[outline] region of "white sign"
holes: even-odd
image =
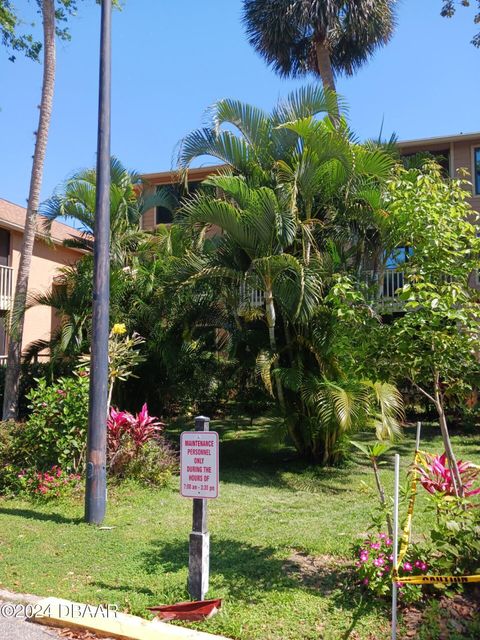
[[[182,497],[197,498],[218,498],[219,441],[217,432],[192,431],[192,432],[182,432],[180,444],[181,461],[180,480],[181,485],[180,489]]]

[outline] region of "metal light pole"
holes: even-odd
[[[94,267],[92,332],[91,355],[88,434],[87,445],[87,468],[85,506],[85,520],[92,524],[100,524],[105,516],[106,504],[106,433],[108,382],[108,345],[109,331],[110,259],[109,255],[110,241],[110,130],[111,108],[111,16],[112,0],[101,0],[101,26],[98,123],[96,189],[96,203],[94,237]]]

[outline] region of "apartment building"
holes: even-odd
[[[407,157],[426,152],[436,157],[450,177],[460,177],[461,170],[465,170],[470,174],[468,178],[471,182],[469,201],[473,209],[480,213],[480,132],[420,139],[400,141],[398,145],[401,155]]]
[[[446,174],[452,177],[462,176],[462,170],[466,171],[471,184],[468,188],[470,195],[468,199],[473,209],[480,213],[480,132],[401,141],[398,146],[401,155],[406,158],[427,153],[435,157],[440,165],[444,168]],[[397,290],[403,286],[403,274],[400,268],[392,264],[386,270],[378,284],[379,290],[377,298],[377,304],[384,307],[385,312],[400,310],[402,306],[396,294]],[[179,173],[174,171],[147,174],[143,176],[149,185],[149,189],[155,189],[164,186],[172,186],[182,193],[183,187],[179,185]],[[152,230],[160,224],[169,224],[172,220],[170,211],[160,206],[147,212],[143,218],[143,228]],[[192,193],[205,178],[219,171],[223,165],[214,165],[205,167],[190,169],[188,173],[188,191]],[[255,296],[257,292],[252,292],[252,305],[262,304],[263,299]],[[477,276],[472,276],[472,284],[478,287]],[[378,274],[372,274],[373,279],[378,278]],[[365,277],[370,278],[368,272]]]
[[[0,198],[0,320],[0,364],[5,363],[7,350],[6,321],[8,312],[12,307],[21,251],[26,215],[26,208]],[[52,287],[61,267],[74,264],[82,255],[81,251],[63,246],[64,240],[81,235],[78,231],[67,225],[57,222],[52,223],[51,233],[47,234],[43,228],[45,220],[40,215],[37,222],[37,231],[32,259],[29,283],[29,292],[46,292]],[[26,347],[31,342],[40,339],[48,340],[57,323],[57,319],[54,310],[47,307],[39,306],[27,311],[25,319],[22,346]]]

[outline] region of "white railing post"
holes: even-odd
[[[0,310],[8,310],[11,308],[13,300],[13,268],[6,266],[0,266]]]

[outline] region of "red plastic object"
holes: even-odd
[[[171,605],[165,605],[153,607],[147,609],[154,612],[158,618],[165,620],[183,620],[196,621],[208,618],[216,614],[221,607],[222,599],[211,599],[202,601],[184,602]]]

